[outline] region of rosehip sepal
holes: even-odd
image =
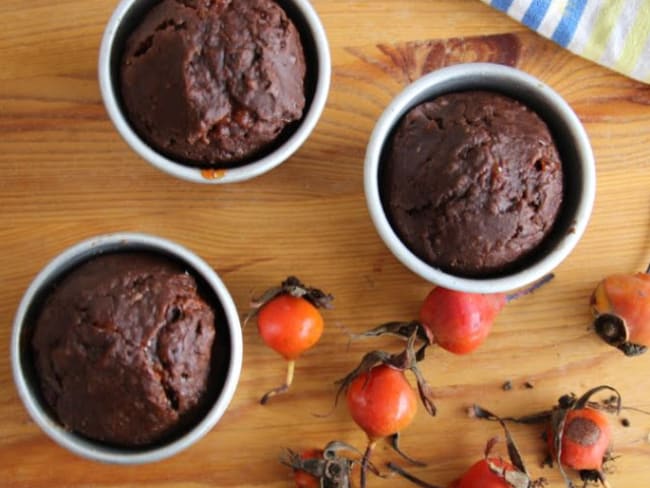
[[[608,344],[619,349],[628,356],[634,356],[645,352],[650,345],[650,275],[647,270],[645,273],[623,274],[616,274],[608,276],[599,282],[591,296],[590,304],[594,318],[594,328],[597,334]]]
[[[287,448],[280,460],[281,463],[293,469],[296,488],[348,488],[352,487],[351,480],[353,466],[358,463],[361,452],[349,444],[338,441],[332,441],[322,449],[312,449],[299,453]],[[372,466],[372,470],[377,470]]]

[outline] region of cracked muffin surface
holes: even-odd
[[[399,122],[385,150],[382,165],[382,201],[394,229],[408,248],[426,262],[445,271],[468,276],[485,276],[510,269],[534,252],[551,230],[561,206],[563,194],[563,172],[559,154],[548,127],[538,115],[520,102],[496,93],[481,91],[469,91],[443,95],[414,107]]]
[[[66,428],[93,439],[120,446],[137,446],[151,444],[173,433],[188,422],[199,407],[207,388],[210,370],[212,345],[215,337],[215,319],[213,310],[198,294],[195,280],[173,261],[149,253],[115,253],[94,258],[81,264],[57,283],[46,300],[36,321],[32,343],[35,365],[44,398]]]
[[[281,7],[272,0],[164,0],[149,11],[127,40],[120,71],[121,96],[127,117],[138,134],[155,149],[188,165],[228,168],[244,163],[271,145],[288,125],[301,118],[305,104],[304,82],[306,70],[304,53],[298,30]]]

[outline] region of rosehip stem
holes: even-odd
[[[473,404],[469,409],[469,415],[472,417],[492,421],[500,421],[511,422],[530,425],[548,422],[552,416],[552,410],[548,410],[533,414],[519,417],[498,417],[477,404]]]
[[[396,433],[390,436],[389,436],[388,440],[392,449],[404,459],[413,465],[421,467],[426,467],[426,463],[413,458],[405,453],[399,446],[400,433]]]
[[[361,462],[360,483],[360,488],[366,488],[366,481],[367,473],[370,462],[370,457],[376,445],[377,441],[369,439],[369,441]]]
[[[521,297],[532,293],[547,283],[551,281],[554,277],[554,273],[549,273],[541,278],[537,281],[528,287],[509,294],[505,296],[506,303],[517,299]]]
[[[387,468],[401,476],[412,483],[423,488],[440,488],[439,486],[430,484],[416,477],[396,464],[389,462],[387,464]]]
[[[271,390],[264,395],[260,400],[260,404],[264,405],[268,402],[271,397],[287,392],[293,381],[295,368],[295,360],[287,360],[287,370],[286,379],[285,383],[278,387]]]
[[[602,473],[598,473],[601,474],[601,478],[600,480],[604,488],[611,488],[611,486],[609,482],[602,475]]]

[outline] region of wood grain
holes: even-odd
[[[475,400],[504,415],[547,409],[563,392],[580,392],[598,383],[617,385],[627,404],[650,411],[648,370],[650,355],[629,359],[601,344],[589,330],[588,298],[596,282],[610,272],[643,270],[650,259],[650,88],[571,55],[475,0],[423,0],[387,1],[313,0],[330,37],[333,59],[332,89],[323,118],[306,144],[284,165],[253,181],[222,187],[198,186],[175,180],[157,171],[134,155],[113,129],[102,106],[95,73],[98,45],[114,2],[98,0],[60,2],[5,0],[0,6],[0,206],[3,225],[0,230],[0,406],[0,486],[65,487],[290,487],[290,472],[277,462],[282,448],[316,447],[336,438],[363,448],[364,438],[341,405],[324,419],[313,415],[331,410],[335,383],[371,348],[397,346],[389,340],[348,343],[347,331],[360,331],[387,320],[412,318],[430,286],[402,267],[379,240],[366,212],[362,181],[362,166],[366,142],[376,119],[390,100],[406,83],[435,68],[479,59],[517,66],[544,80],[566,98],[586,126],[597,159],[598,193],[592,219],[583,240],[559,269],[551,285],[505,309],[487,342],[470,357],[457,357],[435,349],[422,367],[434,389],[440,415],[429,419],[422,409],[402,439],[403,448],[429,465],[412,471],[433,483],[446,485],[481,455],[486,439],[500,434],[498,426],[466,418],[465,408]],[[59,252],[87,236],[123,230],[148,232],[176,240],[202,255],[222,276],[242,312],[252,295],[292,273],[335,294],[335,309],[326,313],[327,328],[321,343],[299,361],[293,391],[261,408],[258,396],[284,378],[284,362],[261,343],[253,326],[244,329],[245,359],[239,390],[222,421],[199,443],[175,457],[155,465],[131,467],[101,465],[80,459],[52,443],[30,420],[13,387],[8,354],[12,318],[24,290],[38,271]],[[649,478],[650,416],[626,410],[631,427],[615,426],[616,472],[609,476],[614,487],[645,487]],[[556,471],[538,467],[544,456],[538,428],[518,426],[512,428],[534,476],[545,476],[553,487],[563,486]],[[409,486],[399,480],[370,478],[370,486]],[[395,459],[383,446],[376,460]],[[505,392],[500,385],[512,380],[513,390]]]

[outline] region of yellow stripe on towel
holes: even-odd
[[[616,21],[620,14],[625,4],[625,0],[610,0],[607,5],[602,7],[597,19],[593,26],[593,30],[589,39],[585,45],[581,54],[586,57],[596,61],[600,59],[607,46],[607,41],[616,25]]]
[[[624,48],[614,68],[623,72],[631,72],[633,71],[650,35],[650,2],[642,2],[636,14],[636,19],[626,38]]]

